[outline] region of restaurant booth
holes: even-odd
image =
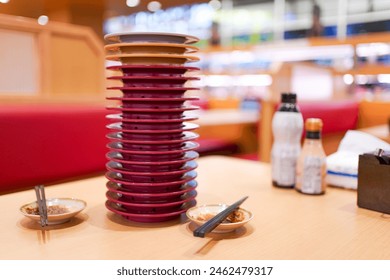
[[[389,211],[375,208],[376,200],[390,201],[387,190],[375,190],[378,196],[370,197],[375,207],[365,207],[363,194],[354,189],[328,185],[325,194],[317,196],[304,195],[294,190],[273,187],[271,176],[272,120],[280,104],[281,93],[296,92],[303,119],[320,118],[323,124],[321,141],[327,157],[334,154],[349,131],[358,131],[390,144],[389,132],[390,118],[388,53],[374,56],[361,56],[362,51],[375,50],[380,46],[389,51],[390,36],[387,31],[339,38],[312,38],[244,45],[206,45],[189,34],[173,34],[186,40],[178,44],[186,50],[176,56],[190,62],[186,73],[172,74],[168,67],[188,67],[184,62],[179,66],[163,62],[152,67],[145,62],[142,69],[150,74],[147,78],[186,79],[187,84],[170,86],[167,107],[145,108],[138,96],[132,95],[135,88],[147,89],[145,80],[131,85],[131,79],[148,76],[144,72],[132,75],[135,63],[128,54],[126,63],[122,54],[106,46],[124,43],[131,32],[102,36],[92,28],[68,22],[52,21],[43,26],[34,19],[0,14],[1,61],[0,94],[0,201],[7,211],[0,223],[3,229],[0,259],[79,259],[176,260],[337,259],[390,259]],[[199,224],[186,210],[206,205],[225,208],[242,197],[248,197],[242,205],[245,221],[236,225],[223,225],[199,239],[193,235]],[[41,216],[23,212],[30,202],[37,199],[33,188],[44,184],[47,198],[76,199],[74,207],[82,207],[71,216],[42,226]],[[380,151],[371,158],[386,177],[387,151]],[[175,159],[161,146],[178,144],[181,154]],[[148,150],[126,155],[126,148],[131,150],[144,140]],[[159,121],[147,114],[149,109],[167,113]],[[157,135],[150,131],[156,123],[165,132]],[[174,109],[191,108],[185,114],[176,117]],[[350,67],[340,67],[339,62],[343,59],[353,62]],[[159,160],[169,162],[171,166],[166,170],[158,164]],[[141,96],[152,103],[161,97]],[[161,91],[165,82],[160,80],[154,87]],[[131,180],[138,176],[144,180],[132,185]],[[178,100],[183,103],[178,107],[168,107]],[[153,141],[160,141],[161,150],[155,148]],[[147,38],[155,33],[139,32]],[[109,110],[120,107],[120,115]],[[149,52],[137,62],[150,58]],[[183,87],[186,95],[176,94]],[[175,129],[179,129],[180,135],[176,140]],[[122,187],[127,183],[131,191]],[[301,144],[306,136],[302,133]],[[155,186],[159,191],[150,191]],[[170,33],[162,32],[168,38]]]

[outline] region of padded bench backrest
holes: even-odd
[[[326,102],[315,102],[299,103],[298,105],[305,121],[308,118],[318,118],[322,119],[323,123],[323,127],[322,134],[326,135],[330,133],[343,132],[357,128],[358,118],[358,103],[351,101],[330,101]]]
[[[390,117],[390,101],[369,101],[363,100],[359,105],[359,127],[363,128],[367,127],[380,125],[389,123]]]
[[[105,135],[107,131],[106,126],[107,122],[105,117],[107,112],[104,106],[36,105],[6,106],[2,105],[0,109],[0,193],[10,192],[28,188],[38,184],[48,184],[83,176],[101,173],[105,170],[105,154],[107,150],[106,145],[107,141]]]

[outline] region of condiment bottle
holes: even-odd
[[[322,145],[321,136],[321,132],[323,124],[321,119],[315,118],[308,118],[305,123],[306,134],[302,150],[299,157],[297,165],[297,179],[295,188],[300,192],[306,194],[321,194],[325,193],[326,185],[325,181],[326,171],[326,156]]]
[[[294,188],[296,177],[296,164],[301,148],[301,139],[303,128],[303,118],[296,103],[297,101],[297,97],[295,93],[282,93],[281,98],[281,103],[274,115],[272,121],[272,129],[274,141],[271,151],[272,181],[273,185],[277,187],[290,188]]]

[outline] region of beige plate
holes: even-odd
[[[118,54],[123,53],[121,54],[142,53],[149,53],[160,54],[158,53],[167,54],[176,54],[193,53],[199,50],[197,47],[184,44],[160,43],[120,43],[116,44],[105,45],[105,49],[109,55],[112,54]]]
[[[199,226],[205,223],[207,221],[199,221],[197,218],[198,216],[203,215],[211,214],[214,216],[225,209],[230,205],[222,204],[212,204],[208,205],[195,206],[187,210],[186,214],[188,218]],[[243,221],[234,223],[222,223],[215,228],[212,232],[219,233],[230,232],[235,230],[241,227],[250,221],[253,217],[252,213],[242,208],[238,209],[245,215],[245,219]]]
[[[198,42],[199,38],[190,35],[174,33],[150,32],[122,32],[120,33],[114,33],[105,35],[104,38],[107,42],[113,43],[128,42],[160,42],[173,43],[192,44]]]
[[[60,205],[65,207],[69,209],[69,212],[62,214],[52,215],[48,215],[48,224],[51,225],[59,224],[67,222],[73,217],[83,210],[86,206],[86,201],[70,198],[53,198],[51,199],[47,199],[46,202],[47,206]],[[40,222],[40,216],[38,215],[29,214],[26,212],[26,208],[31,207],[39,207],[36,201],[24,205],[20,207],[20,212],[25,216],[38,222]]]
[[[199,60],[199,58],[194,56],[177,55],[169,54],[156,54],[140,53],[135,54],[125,54],[107,55],[106,58],[108,60],[120,61],[124,64],[183,64],[187,62],[194,62]]]

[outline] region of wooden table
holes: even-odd
[[[130,222],[106,210],[105,205],[105,177],[98,177],[47,187],[47,197],[76,197],[87,201],[88,207],[71,221],[63,225],[51,226],[46,231],[41,231],[39,224],[26,218],[19,213],[19,206],[36,199],[33,190],[0,196],[3,215],[0,221],[0,259],[148,259],[192,259],[196,260],[229,259],[390,259],[390,215],[358,208],[356,204],[357,195],[355,191],[331,188],[322,196],[311,196],[303,195],[295,191],[275,188],[270,185],[270,166],[266,164],[219,156],[199,158],[198,179],[198,204],[213,203],[230,203],[246,195],[250,197],[242,206],[254,213],[254,219],[244,227],[233,233],[223,234],[211,234],[205,238],[192,237],[193,224],[183,219],[156,224],[142,224]]]

